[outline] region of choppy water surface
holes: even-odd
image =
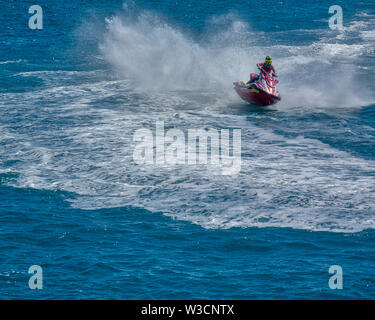
[[[27,23],[29,3],[5,3],[5,12],[0,19],[5,31],[0,36],[0,250],[0,297],[5,298],[125,298],[132,299],[155,298],[318,298],[375,298],[374,258],[375,198],[375,59],[375,10],[373,3],[343,2],[344,29],[340,31],[328,29],[328,5],[322,1],[312,3],[297,1],[276,2],[269,6],[251,2],[238,4],[222,1],[200,5],[193,1],[156,3],[148,1],[84,1],[39,3],[44,9],[44,30],[28,30]],[[140,127],[155,131],[156,121],[163,121],[166,129],[176,128],[187,134],[189,129],[242,129],[241,172],[235,175],[222,175],[204,165],[138,165],[133,161],[134,134]],[[243,103],[232,89],[232,81],[244,79],[266,55],[271,55],[279,75],[282,102],[269,108],[256,108]],[[34,264],[44,266],[44,290],[36,292],[28,289],[28,267]],[[341,265],[344,272],[344,290],[328,289],[329,265]]]

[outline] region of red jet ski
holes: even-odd
[[[281,99],[280,95],[276,88],[278,81],[275,74],[267,72],[261,68],[257,68],[261,71],[259,75],[251,74],[251,80],[246,84],[240,81],[234,83],[234,88],[238,95],[244,100],[249,103],[259,106],[265,106],[272,105],[280,101]]]

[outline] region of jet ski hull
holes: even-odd
[[[281,98],[282,97],[267,93],[264,91],[260,89],[255,87],[255,85],[251,86],[252,87],[247,87],[242,84],[243,85],[236,83],[235,84],[234,88],[238,95],[245,101],[252,104],[259,106],[266,106],[275,104],[281,100]]]

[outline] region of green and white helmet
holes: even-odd
[[[265,65],[270,66],[272,64],[272,60],[271,57],[267,56],[265,59]]]

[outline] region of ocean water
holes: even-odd
[[[83,1],[6,1],[2,4],[0,42],[0,299],[375,299],[375,1],[340,1],[330,4],[325,1],[197,1],[189,0]],[[154,134],[157,122],[186,133],[191,129],[241,129],[241,171],[227,176],[206,165],[170,164],[136,164],[133,155],[135,149],[134,134],[139,129],[149,129]],[[273,107],[261,108],[246,104],[233,92],[232,81],[247,79],[267,54],[271,56],[279,76],[282,101]],[[33,30],[28,27],[29,7],[36,4],[43,8],[43,30]],[[43,290],[30,290],[28,269],[34,264],[43,268]],[[343,29],[329,29],[329,6],[334,4],[343,7]],[[343,273],[343,288],[334,290],[328,286],[331,265],[341,266]]]

